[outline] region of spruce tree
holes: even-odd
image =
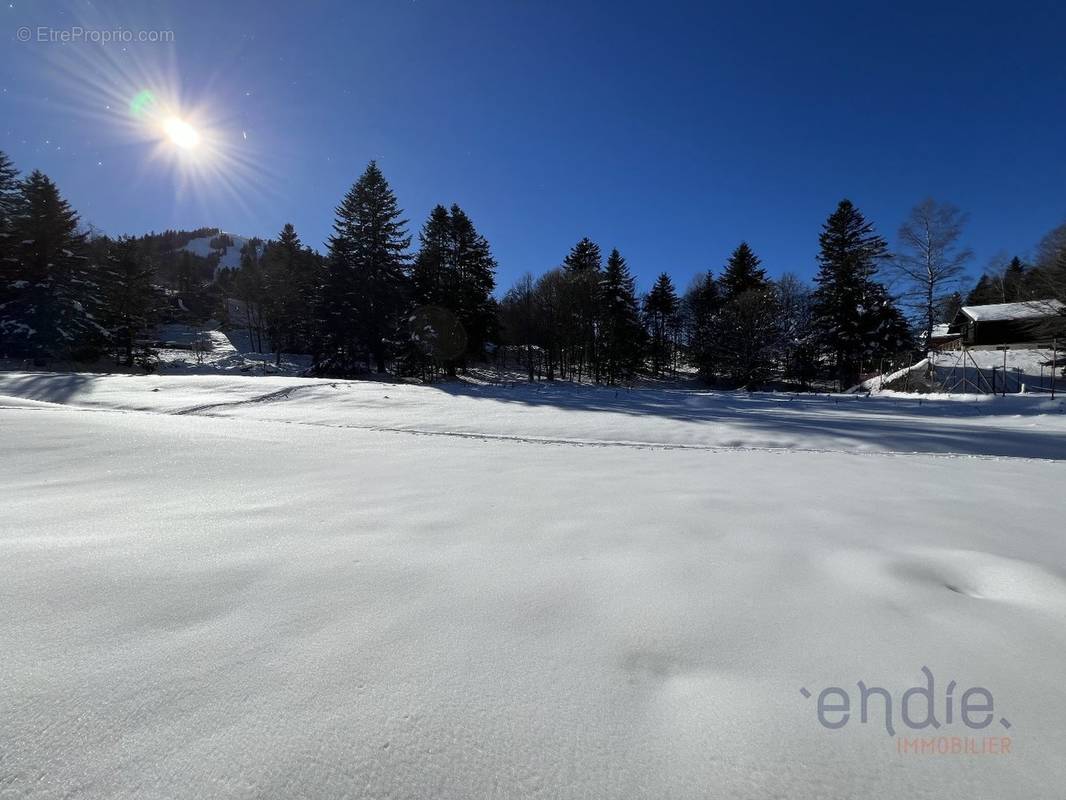
[[[635,290],[635,282],[624,259],[616,248],[609,255],[599,283],[598,295],[600,342],[600,359],[604,378],[609,384],[629,378],[639,365],[642,342],[642,332]]]
[[[564,259],[563,266],[568,273],[599,272],[602,266],[601,251],[598,245],[592,241],[588,237],[584,237],[575,245]]]
[[[718,284],[710,270],[696,277],[684,297],[685,314],[687,327],[687,348],[690,361],[696,368],[701,379],[707,382],[713,380],[718,368],[717,351],[718,320],[722,304],[722,300]]]
[[[594,379],[598,379],[598,367],[596,320],[598,315],[597,302],[602,265],[600,247],[585,236],[576,244],[564,259],[563,268],[566,281],[563,333],[563,353],[570,373],[580,379],[587,366]]]
[[[765,272],[761,267],[761,261],[755,254],[747,242],[741,242],[731,255],[728,261],[720,281],[723,290],[724,300],[728,300],[746,291],[754,289],[764,290],[770,286]]]
[[[455,306],[457,298],[452,290],[455,284],[452,267],[452,231],[451,218],[446,208],[439,204],[434,207],[419,233],[419,250],[414,259],[411,271],[411,305],[407,317],[408,332],[403,357],[406,370],[413,374],[418,373],[425,379],[430,378],[435,370],[464,351],[466,346],[464,334],[453,311],[447,310],[447,306]]]
[[[1028,288],[1028,273],[1025,264],[1016,256],[1011,259],[1003,273],[1002,282],[1003,290],[1002,295],[1004,303],[1019,302],[1030,299]]]
[[[283,227],[277,240],[266,243],[261,260],[264,287],[266,324],[278,364],[283,352],[307,352],[312,349],[314,334],[313,318],[318,279],[316,255],[304,247],[292,224],[287,223]]]
[[[496,322],[496,304],[494,298],[496,261],[492,256],[488,241],[478,233],[469,217],[456,204],[450,210],[451,223],[455,251],[454,256],[458,281],[458,294],[457,315],[466,333],[467,346],[466,355],[477,357],[484,355],[486,345],[495,334]]]
[[[414,348],[407,358],[411,361],[430,360],[443,367],[451,374],[469,357],[483,356],[486,345],[495,334],[497,310],[493,296],[496,264],[486,239],[478,233],[468,215],[455,203],[449,211],[439,205],[433,209],[420,233],[420,248],[412,268],[412,294],[413,308],[410,318]]]
[[[104,303],[103,323],[108,332],[112,348],[119,363],[125,366],[149,367],[152,354],[148,335],[158,321],[161,304],[159,294],[154,284],[155,273],[150,261],[141,254],[137,241],[129,237],[123,237],[109,244],[107,257],[101,272]]]
[[[776,294],[768,287],[746,289],[731,297],[724,303],[718,319],[715,360],[720,370],[728,376],[733,385],[751,387],[769,378],[781,358],[781,335]]]
[[[875,233],[873,226],[850,201],[844,199],[824,224],[820,237],[819,270],[814,298],[814,321],[823,350],[831,362],[840,387],[844,389],[856,383],[867,351],[869,327],[866,317],[874,292],[874,275],[878,265],[887,256],[887,245],[884,239]]]
[[[356,370],[360,356],[365,357],[367,367],[374,366],[383,373],[398,331],[399,318],[406,301],[409,238],[396,198],[376,163],[372,161],[338,206],[329,245],[328,263],[323,292],[321,316],[325,341],[321,367],[347,375]]]
[[[414,260],[411,272],[412,294],[415,306],[444,306],[453,301],[448,290],[453,279],[450,275],[453,231],[451,218],[446,208],[439,204],[434,207],[419,234],[419,250]]]
[[[0,280],[6,287],[0,312],[0,349],[12,355],[28,356],[38,362],[57,357],[90,357],[104,341],[106,330],[100,323],[101,303],[98,275],[85,254],[86,236],[78,231],[78,216],[61,196],[55,184],[41,172],[35,170],[21,184],[11,228],[10,248]]]
[[[5,153],[0,150],[0,248],[4,247],[3,239],[7,239],[14,219],[19,198],[19,191],[18,172]]]
[[[673,353],[672,346],[672,335],[678,322],[679,302],[676,291],[668,274],[664,272],[660,274],[650,293],[646,297],[644,305],[645,323],[649,332],[653,373],[658,375],[664,366],[671,363]]]
[[[721,283],[724,289],[724,302],[718,318],[715,361],[735,386],[748,386],[768,378],[779,356],[778,347],[781,338],[776,295],[757,256],[746,242],[742,242],[731,255],[723,272]]]
[[[914,338],[904,315],[883,285],[877,282],[872,282],[869,287],[864,307],[863,321],[864,357],[868,363],[872,365],[882,358],[896,356],[911,350],[915,347]]]
[[[5,154],[0,150],[0,357],[4,356],[5,329],[2,322],[15,310],[9,307],[21,293],[20,278],[16,275],[14,224],[18,204],[20,197],[20,188],[17,171]]]
[[[976,285],[968,294],[965,300],[965,305],[970,306],[992,304],[1002,302],[1002,295],[997,289],[993,280],[986,274],[982,274]]]

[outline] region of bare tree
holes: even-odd
[[[913,208],[899,231],[900,250],[884,267],[901,286],[903,302],[916,312],[915,316],[920,319],[926,342],[929,342],[937,316],[937,306],[943,296],[956,288],[972,255],[969,248],[959,248],[959,240],[967,219],[966,215],[953,205],[939,203],[928,197]]]
[[[1053,297],[1066,301],[1066,222],[1058,226],[1043,237],[1037,248],[1036,269],[1037,282],[1042,294],[1046,297]]]

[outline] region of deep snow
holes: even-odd
[[[784,797],[1061,797],[1066,705],[1059,678],[1066,651],[1066,539],[1062,533],[1066,413],[1045,398],[806,397],[685,392],[407,386],[278,378],[0,374],[0,479],[4,500],[0,571],[0,797]],[[1006,755],[903,755],[878,721],[825,730],[800,690],[871,683],[900,694],[922,680],[921,666],[933,670],[939,703],[947,681],[988,687],[1009,730],[996,723],[986,733],[1012,738]],[[972,735],[956,723],[940,734]]]

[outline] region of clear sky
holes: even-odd
[[[21,169],[48,172],[85,220],[112,234],[212,225],[243,235],[273,236],[289,220],[308,244],[322,248],[337,203],[371,158],[380,162],[416,232],[433,204],[459,202],[492,243],[504,289],[518,274],[554,267],[581,235],[623,251],[644,289],[664,269],[683,287],[697,271],[720,267],[740,239],[749,240],[771,273],[813,274],[819,227],[841,197],[850,197],[891,242],[908,209],[926,195],[954,203],[972,215],[966,239],[976,252],[974,273],[999,252],[1027,254],[1045,232],[1066,218],[1066,3],[577,2],[486,0],[383,0],[372,2],[60,2],[3,0],[0,57],[0,145]],[[187,153],[158,139],[158,125],[130,116],[129,102],[142,88],[152,91],[158,108],[197,121],[209,145]],[[172,43],[53,41],[78,25],[85,31],[172,31]]]

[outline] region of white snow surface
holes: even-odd
[[[1061,401],[1042,397],[795,396],[652,390],[418,386],[270,377],[0,373],[0,480],[4,500],[0,552],[0,797],[708,798],[1061,797],[1066,780],[1066,695],[1060,685],[1066,645],[1066,538],[1062,534],[1066,418]],[[906,689],[924,684],[923,665],[933,672],[941,736],[1011,737],[1009,754],[934,755],[897,752],[900,738],[933,733],[901,729],[898,701]],[[857,705],[859,679],[893,692],[897,736],[887,734],[875,703],[871,721],[829,731],[817,722],[816,696],[824,687],[843,686]],[[990,689],[997,721],[981,732],[943,721],[945,685]]]

